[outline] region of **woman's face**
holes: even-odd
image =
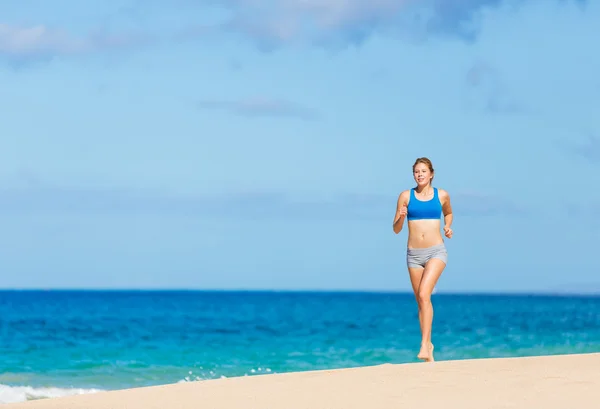
[[[414,178],[418,185],[423,186],[427,185],[431,180],[433,176],[427,165],[423,163],[418,163],[414,168],[413,174]]]

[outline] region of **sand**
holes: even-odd
[[[8,409],[69,409],[74,408],[97,409],[239,409],[365,409],[401,408],[430,409],[493,409],[497,408],[542,409],[600,408],[600,353],[587,354],[446,361],[430,363],[392,364],[355,368],[252,376],[182,383],[48,399],[3,405]]]

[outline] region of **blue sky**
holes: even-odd
[[[455,210],[454,238],[446,241],[450,260],[437,291],[600,291],[597,256],[600,222],[600,54],[596,51],[600,30],[600,3],[591,1],[475,0],[466,1],[370,0],[283,0],[277,1],[223,0],[125,1],[24,0],[0,4],[0,226],[1,288],[188,288],[409,290],[405,260],[406,230],[396,237],[391,228],[398,192],[413,186],[411,166],[417,156],[431,157],[436,170],[435,185],[449,191]]]

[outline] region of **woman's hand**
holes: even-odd
[[[407,214],[407,208],[406,204],[403,204],[400,208],[399,213],[400,217],[405,217]]]
[[[453,231],[452,230],[448,225],[444,226],[444,233],[447,238],[452,238]]]

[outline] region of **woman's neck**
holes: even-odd
[[[431,184],[427,184],[427,185],[423,187],[417,186],[415,189],[416,192],[420,194],[421,193],[425,192],[429,193],[432,189],[432,188]]]

